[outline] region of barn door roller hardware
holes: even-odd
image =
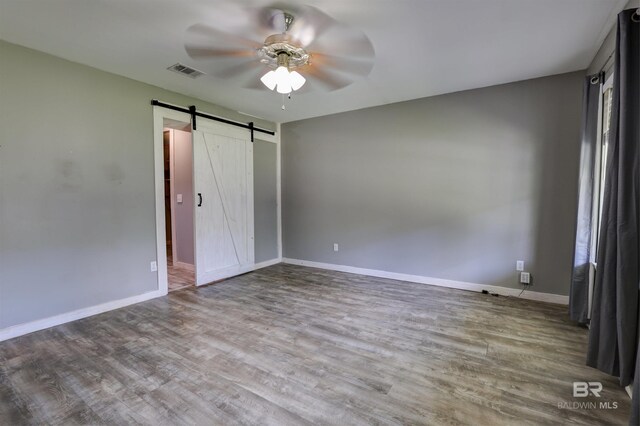
[[[196,117],[200,117],[231,125],[247,129],[251,131],[251,142],[254,142],[254,132],[259,132],[271,135],[275,135],[275,132],[257,127],[254,126],[254,122],[250,122],[247,124],[230,120],[200,112],[197,111],[195,106],[190,106],[186,108],[164,103],[153,98],[151,105],[165,108],[189,114],[191,117],[193,130],[197,129]]]

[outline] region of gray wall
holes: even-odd
[[[149,262],[156,259],[153,153],[153,117],[150,99],[155,98],[182,105],[196,104],[199,109],[242,121],[258,121],[257,125],[273,129],[274,125],[201,101],[4,42],[0,42],[0,327],[6,327],[152,291],[157,288],[157,274],[149,270]]]
[[[518,287],[515,260],[524,260],[535,281],[532,290],[567,295],[571,271],[575,221],[582,80],[584,71],[383,106],[284,124],[282,128],[283,241],[285,257],[500,286]],[[332,243],[340,243],[340,252],[333,252]]]
[[[273,143],[257,140],[254,143],[254,197],[255,247],[255,263],[273,259],[278,257],[277,234],[277,145]]]
[[[191,133],[179,130],[173,130],[173,144],[174,160],[173,164],[174,170],[174,201],[175,211],[171,212],[175,215],[175,225],[177,261],[194,265],[194,223],[193,225],[194,211],[193,176],[193,154]],[[178,203],[176,199],[179,193],[183,195],[182,203]]]

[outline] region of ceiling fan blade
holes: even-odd
[[[188,45],[200,45],[198,46],[209,45],[219,46],[223,45],[227,46],[231,49],[242,47],[252,49],[257,49],[262,45],[262,41],[257,41],[246,37],[221,31],[208,25],[202,24],[194,24],[187,29],[186,37]]]
[[[371,42],[365,34],[352,28],[344,26],[339,26],[327,31],[323,36],[315,38],[314,41],[307,46],[307,51],[324,52],[331,52],[331,55],[338,57],[344,57],[373,60],[375,56],[375,51]]]
[[[365,76],[369,74],[373,68],[374,62],[370,58],[362,59],[357,59],[346,57],[341,57],[322,53],[312,52],[311,55],[311,61],[313,65],[315,65],[336,70],[345,73],[360,76]]]
[[[264,67],[264,65],[257,61],[253,59],[242,62],[232,66],[228,66],[224,68],[219,69],[212,73],[214,76],[221,78],[230,79],[240,77],[249,71],[257,70]]]
[[[336,20],[314,7],[306,5],[300,5],[289,3],[275,3],[266,7],[256,8],[247,8],[247,12],[251,17],[251,21],[255,22],[255,26],[253,30],[261,34],[269,35],[285,32],[291,36],[293,40],[303,47],[305,47],[327,30],[339,24]],[[289,14],[293,17],[293,21],[288,29],[286,23],[285,14]]]
[[[249,14],[257,29],[270,33],[284,33],[286,28],[284,11],[289,9],[289,7],[273,5],[265,7],[257,8],[247,8],[247,13]]]
[[[189,56],[194,59],[204,59],[222,57],[255,57],[255,50],[249,49],[220,49],[189,45],[185,45],[185,48]]]
[[[301,6],[299,11],[289,31],[294,40],[298,41],[303,47],[307,47],[316,39],[320,37],[326,32],[340,25],[337,21],[328,15],[316,8],[311,6]]]
[[[204,24],[195,24],[188,28],[186,36],[185,50],[192,59],[202,61],[199,67],[208,74],[221,78],[232,79],[249,70],[261,65],[257,58],[257,50],[262,44],[245,37],[227,33]]]
[[[300,73],[305,77],[317,82],[326,89],[330,91],[337,90],[347,86],[353,81],[345,77],[341,76],[334,72],[311,65],[300,68]]]

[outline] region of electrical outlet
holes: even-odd
[[[520,272],[520,283],[524,285],[531,285],[531,277],[529,272]]]
[[[339,245],[336,243],[334,243],[333,246],[333,250],[334,252],[338,252],[339,250]]]
[[[151,261],[150,264],[150,271],[153,272],[154,272],[158,270],[157,263],[156,261]]]
[[[524,271],[524,261],[520,260],[519,259],[516,263],[516,270],[522,272],[520,271]]]

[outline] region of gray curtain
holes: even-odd
[[[592,220],[592,202],[594,183],[595,160],[597,144],[598,117],[601,85],[603,84],[603,74],[585,77],[583,95],[580,172],[579,177],[579,191],[576,236],[574,256],[574,263],[570,293],[569,310],[571,319],[583,324],[588,323],[589,263],[590,259]]]
[[[632,411],[630,420],[629,425],[640,425],[640,347],[637,352],[636,361],[636,367],[634,379],[633,384],[633,390]]]
[[[640,216],[640,154],[639,109],[640,89],[639,43],[640,35],[635,8],[621,12],[618,16],[610,137],[604,191],[603,215],[601,223],[593,306],[590,327],[587,364],[619,378],[622,386],[630,385],[634,377],[638,347],[638,320],[640,273],[640,240],[639,236]],[[636,392],[634,405],[638,404],[640,395]]]

